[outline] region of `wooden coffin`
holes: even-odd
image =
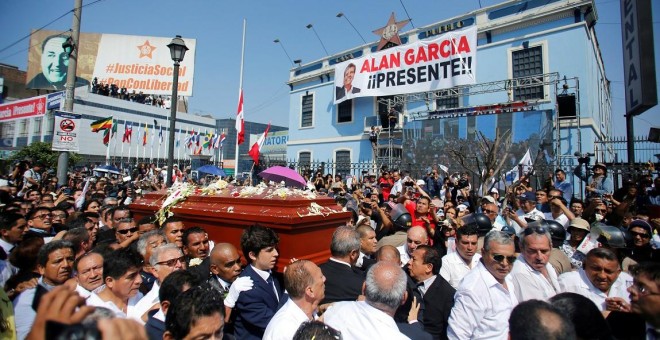
[[[229,186],[219,191],[207,194],[198,191],[172,207],[170,211],[183,220],[185,227],[200,226],[208,232],[210,240],[217,242],[228,242],[234,244],[241,252],[240,237],[245,228],[256,223],[272,228],[280,237],[277,271],[281,271],[289,262],[291,258],[306,259],[318,264],[326,262],[330,255],[330,244],[332,234],[337,227],[345,224],[351,218],[351,213],[342,211],[341,206],[337,205],[334,200],[325,196],[318,196],[288,189],[262,188],[256,193],[254,187],[247,189]],[[141,199],[130,205],[136,219],[156,213],[160,208],[167,195],[165,191],[147,194]]]

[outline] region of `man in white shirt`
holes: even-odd
[[[92,293],[102,289],[103,283],[103,259],[102,254],[91,252],[84,255],[77,260],[75,269],[77,274],[76,277],[78,283],[75,290],[85,299],[89,297]]]
[[[444,256],[442,259],[442,265],[440,270],[440,274],[450,285],[456,289],[465,275],[476,266],[481,258],[481,255],[477,253],[478,235],[478,229],[475,224],[471,224],[457,229],[456,234],[457,241],[456,246],[457,251]]]
[[[627,289],[627,282],[632,282],[632,278],[629,274],[622,272],[616,254],[609,249],[605,248],[595,248],[588,252],[582,268],[577,271],[566,273],[559,276],[559,282],[562,292],[570,292],[580,294],[592,300],[601,311],[630,311],[630,298]]]
[[[406,242],[404,245],[397,247],[401,255],[401,260],[402,266],[408,263],[414,250],[421,245],[428,245],[428,235],[425,229],[421,227],[413,227],[408,229]]]
[[[552,248],[552,242],[550,232],[545,228],[538,226],[539,222],[533,222],[519,235],[521,252],[509,276],[514,284],[512,288],[519,302],[533,299],[546,301],[561,291],[557,279],[557,275],[549,260],[550,255]]]
[[[295,333],[302,323],[306,321],[314,320],[316,315],[316,311],[320,302],[324,297],[325,279],[319,267],[311,261],[305,260],[299,260],[289,265],[284,275],[284,282],[286,291],[289,295],[289,299],[277,312],[269,322],[264,334],[263,339],[268,340],[274,340],[278,339],[285,340],[292,339]]]
[[[513,240],[504,232],[493,230],[485,236],[481,262],[464,277],[457,290],[455,297],[455,302],[448,322],[449,326],[447,335],[449,339],[508,339],[508,319],[512,310],[518,302],[513,291],[513,284],[508,275],[516,258]]]
[[[566,205],[567,204],[562,195],[561,191],[554,189],[549,191],[548,196],[550,208],[550,213],[544,213],[544,219],[549,220],[553,220],[560,223],[566,230],[571,222],[575,217],[575,216]]]
[[[534,193],[529,191],[527,191],[519,196],[518,199],[520,208],[517,212],[509,211],[507,218],[507,223],[515,228],[517,234],[518,233],[527,226],[528,221],[538,221],[545,218],[543,213],[536,209],[536,197]]]
[[[104,259],[104,268],[103,277],[105,285],[98,293],[92,293],[87,300],[87,306],[104,307],[110,309],[118,318],[127,318],[133,314],[133,309],[142,296],[139,292],[139,288],[142,281],[141,277],[139,273],[142,267],[142,259],[129,249],[123,249],[121,248],[108,254]]]
[[[159,296],[160,285],[167,276],[176,271],[186,269],[186,263],[184,255],[178,246],[170,243],[160,246],[152,251],[150,259],[150,271],[156,279],[151,289],[134,307],[131,315],[129,316],[141,321],[144,325],[148,317],[147,312],[155,308],[160,301]]]
[[[407,276],[399,266],[389,263],[379,262],[371,267],[367,274],[367,278],[363,289],[364,301],[351,301],[337,302],[324,313],[324,322],[329,326],[339,330],[345,339],[410,339],[399,331],[393,317],[398,307],[407,300]]]
[[[394,181],[394,183],[390,191],[390,195],[392,196],[396,195],[400,195],[403,189],[403,182],[399,171],[393,171],[392,173],[392,177]]]

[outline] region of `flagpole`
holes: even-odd
[[[239,87],[239,100],[242,93],[243,81],[244,58],[245,48],[246,26],[246,18],[243,21],[243,32],[242,41],[241,60],[240,66]],[[235,161],[234,178],[238,177],[239,153],[238,134],[237,130],[236,138],[235,157]],[[243,115],[244,118],[244,113]],[[243,111],[244,112],[244,108]]]
[[[117,125],[117,123],[113,118],[113,130],[111,130],[111,139],[114,139],[113,156],[113,161],[116,161],[117,147],[117,139],[116,141],[117,136],[115,136],[119,133],[115,133],[113,137],[113,134],[116,123]]]

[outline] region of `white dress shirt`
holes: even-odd
[[[160,302],[159,297],[159,289],[160,289],[158,281],[154,281],[153,285],[151,290],[139,300],[128,316],[134,319],[139,319],[140,323],[144,325],[146,323],[141,319],[142,315],[149,311],[152,307]]]
[[[512,310],[519,303],[513,291],[513,283],[508,275],[505,279],[508,290],[494,278],[481,262],[464,277],[455,294],[455,302],[448,321],[448,338],[461,340],[472,339],[500,339],[504,340],[508,338],[508,320]]]
[[[403,188],[403,184],[402,179],[400,179],[394,183],[390,191],[390,195],[396,195],[401,193]]]
[[[2,247],[8,258],[12,249],[13,249],[15,245],[8,242],[0,238],[0,247]]]
[[[545,218],[545,217],[544,213],[543,213],[535,208],[527,213],[523,213],[525,212],[520,209],[515,213],[520,217],[518,218],[526,222],[525,218],[530,219],[537,221]],[[511,226],[515,228],[516,234],[520,233],[523,229],[518,223],[513,220],[511,220]]]
[[[558,216],[555,218],[553,217],[551,212],[549,213],[544,213],[544,219],[547,220],[552,220],[557,222],[564,226],[564,229],[567,229],[570,223],[570,222],[567,216],[563,213],[562,213]],[[570,237],[570,234],[566,236]]]
[[[625,272],[621,272],[611,287],[607,294],[603,292],[591,283],[583,269],[562,274],[558,279],[562,292],[570,292],[582,295],[592,300],[601,311],[605,311],[606,307],[605,298],[619,297],[622,298],[628,303],[630,303],[629,293],[627,291],[626,282],[634,280],[631,276]]]
[[[267,284],[268,282],[268,278],[272,275],[271,271],[265,271],[252,266],[252,268]],[[279,294],[276,289],[274,283],[269,285],[273,286],[272,287],[276,297],[279,302],[280,298]]]
[[[264,332],[263,340],[288,340],[292,339],[301,324],[306,321],[311,321],[308,317],[292,299],[288,299],[286,303],[280,308],[270,321]]]
[[[115,317],[126,319],[131,315],[134,315],[133,310],[135,306],[143,296],[139,291],[136,296],[133,297],[128,300],[127,309],[127,313],[125,313],[116,305],[111,301],[105,301],[99,297],[98,293],[93,293],[87,298],[86,303],[87,306],[99,307],[103,307],[108,309],[112,311],[115,315]],[[132,317],[130,317],[133,319],[138,320]]]
[[[400,332],[393,318],[382,311],[371,306],[365,301],[345,301],[341,302],[337,302],[324,313],[324,323],[340,331],[344,339],[385,339],[392,340],[409,338]]]
[[[481,255],[477,253],[474,254],[469,267],[457,252],[449,254],[445,255],[442,259],[442,265],[439,274],[453,287],[457,289],[461,281],[465,276],[469,272],[478,265]]]
[[[403,267],[408,263],[410,259],[410,255],[408,253],[406,244],[403,245],[396,248],[398,250],[400,254],[401,266]]]
[[[509,276],[514,285],[512,289],[518,301],[521,302],[533,299],[547,301],[555,295],[561,292],[556,272],[550,263],[547,263],[545,267],[549,277],[549,280],[540,272],[531,267],[526,261],[522,253],[516,261]]]

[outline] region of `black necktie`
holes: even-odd
[[[424,286],[425,288],[424,282],[419,282],[421,283],[417,283],[417,290],[420,294],[422,298],[423,297],[425,293],[424,290]]]

